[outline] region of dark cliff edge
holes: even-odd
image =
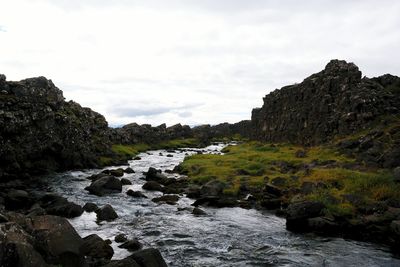
[[[141,125],[132,123],[119,128],[109,128],[104,116],[88,108],[81,107],[78,103],[72,101],[66,102],[61,91],[49,80],[44,77],[31,78],[20,81],[6,81],[5,75],[0,75],[0,138],[0,181],[27,178],[32,175],[37,175],[55,171],[62,171],[74,169],[101,167],[105,163],[100,160],[103,156],[113,160],[109,163],[116,163],[120,160],[112,149],[113,144],[129,145],[142,143],[147,144],[155,144],[165,141],[177,139],[194,138],[198,139],[200,145],[206,145],[214,138],[230,137],[239,134],[247,136],[247,125],[250,121],[233,124],[224,123],[214,126],[207,125],[191,128],[186,125],[177,124],[166,128],[165,124],[155,127],[147,124]]]
[[[0,75],[0,125],[3,125],[0,129],[0,180],[4,179],[21,178],[28,174],[38,174],[50,171],[59,171],[87,167],[96,167],[98,158],[101,154],[110,153],[110,142],[107,134],[108,130],[108,125],[104,117],[88,108],[84,108],[72,101],[66,102],[61,91],[49,80],[43,77],[31,78],[16,82],[6,81],[5,75]]]
[[[274,91],[263,98],[263,106],[252,110],[252,121],[254,128],[254,136],[257,140],[272,142],[287,142],[305,145],[312,145],[325,143],[331,141],[335,138],[342,137],[367,129],[383,116],[388,115],[398,115],[400,108],[400,78],[388,74],[375,78],[363,78],[360,70],[355,64],[340,60],[332,60],[326,65],[325,69],[318,73],[312,75],[299,84],[290,85]]]

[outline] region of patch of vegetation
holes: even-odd
[[[349,216],[354,214],[357,205],[390,199],[400,199],[400,185],[395,182],[390,171],[382,169],[367,169],[363,166],[363,171],[342,167],[355,162],[354,158],[344,156],[332,147],[324,146],[308,147],[308,148],[287,144],[267,144],[255,142],[250,142],[233,146],[229,146],[223,150],[225,154],[221,155],[210,155],[204,154],[187,157],[181,165],[183,171],[187,173],[192,182],[202,184],[215,179],[226,183],[225,194],[237,196],[242,186],[255,191],[260,190],[267,182],[271,183],[277,178],[284,179],[283,185],[278,185],[283,189],[297,188],[301,189],[304,183],[311,183],[316,186],[310,194],[304,194],[304,198],[323,202],[327,207],[327,212],[334,215]],[[285,197],[288,201],[297,193],[287,193]],[[305,157],[296,156],[296,151],[305,151]],[[352,198],[359,200],[359,202],[350,200]]]

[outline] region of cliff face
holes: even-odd
[[[33,78],[15,82],[9,82],[4,75],[0,75],[0,125],[3,125],[0,129],[0,179],[19,178],[24,175],[41,173],[51,170],[63,170],[75,168],[90,167],[96,166],[97,159],[100,154],[108,153],[110,146],[107,134],[108,126],[104,117],[88,108],[83,108],[78,104],[71,101],[65,102],[62,92],[51,81],[43,77]]]
[[[331,60],[324,70],[307,78],[302,83],[284,87],[269,94],[263,99],[264,103],[262,107],[252,111],[252,122],[254,129],[254,137],[259,140],[277,142],[289,142],[307,145],[318,144],[329,141],[336,136],[344,136],[368,128],[380,116],[390,114],[399,114],[400,104],[399,98],[400,94],[400,78],[392,75],[385,75],[374,79],[361,78],[361,73],[356,65],[343,61]]]

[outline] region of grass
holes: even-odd
[[[311,194],[305,196],[305,198],[321,201],[327,206],[327,212],[336,215],[352,215],[355,211],[355,204],[345,200],[344,195],[355,195],[362,200],[362,204],[391,199],[400,199],[400,185],[394,182],[391,172],[387,170],[369,170],[361,171],[353,169],[345,169],[340,166],[345,163],[353,163],[355,159],[342,155],[332,147],[322,146],[305,148],[288,144],[264,144],[256,142],[248,142],[234,146],[230,146],[224,149],[225,155],[210,155],[204,154],[187,157],[181,166],[193,183],[202,184],[214,179],[224,182],[226,186],[224,193],[228,195],[238,195],[241,185],[256,191],[263,187],[266,182],[278,177],[284,178],[286,182],[283,188],[300,188],[303,182],[321,183],[325,185]],[[300,166],[314,162],[334,161],[338,163],[334,167],[324,166],[315,167],[308,172]],[[303,150],[307,152],[305,158],[299,158],[295,156],[297,150]],[[282,162],[293,166],[288,173],[280,167]],[[288,201],[294,196],[289,193],[286,197]],[[293,179],[294,175],[298,179]]]

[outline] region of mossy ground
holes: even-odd
[[[300,188],[304,182],[311,182],[315,184],[323,184],[322,188],[317,188],[311,193],[303,196],[304,198],[318,200],[324,202],[328,208],[328,212],[340,215],[351,215],[355,210],[355,204],[345,200],[347,195],[353,195],[360,199],[360,205],[367,203],[391,199],[400,199],[400,185],[396,184],[390,172],[383,169],[369,169],[364,166],[356,166],[354,158],[348,157],[341,154],[332,147],[320,146],[305,148],[288,144],[267,144],[255,142],[248,142],[234,146],[230,146],[224,149],[225,155],[212,155],[204,154],[187,157],[181,166],[193,183],[202,184],[215,179],[224,182],[226,186],[224,193],[230,195],[237,196],[242,187],[258,190],[268,183],[279,177],[284,179],[284,184],[279,186],[289,192],[294,188]],[[306,150],[306,156],[300,158],[295,155],[298,150]],[[285,197],[288,202],[295,194],[288,193]],[[312,166],[312,162],[317,164],[310,169],[303,166]],[[284,169],[285,164],[291,166],[289,169]]]

